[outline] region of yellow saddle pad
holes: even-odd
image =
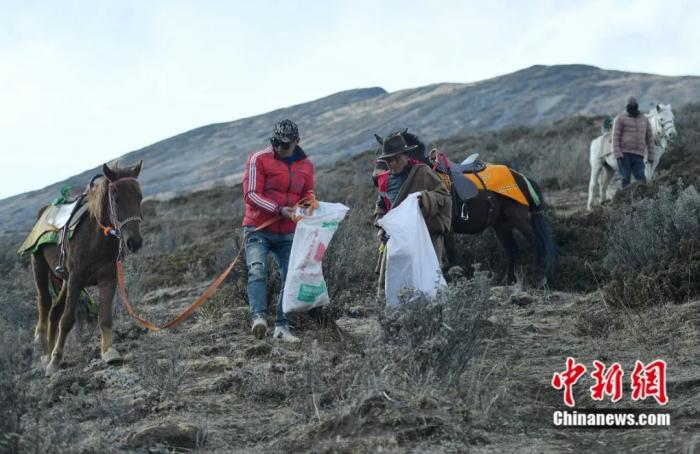
[[[43,244],[58,244],[60,233],[60,228],[67,222],[69,214],[73,207],[73,204],[67,204],[58,206],[50,205],[44,210],[28,236],[18,250],[18,254],[25,255],[37,252]],[[72,218],[69,227],[69,237],[71,237],[74,230],[83,216],[87,211],[87,204],[83,204],[75,213]]]
[[[529,206],[526,196],[518,186],[510,169],[506,165],[487,164],[485,168],[477,174],[486,186],[485,188],[477,176],[471,173],[465,173],[464,176],[475,184],[477,188],[489,190],[510,198],[525,206]]]

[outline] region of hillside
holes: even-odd
[[[145,164],[141,178],[146,196],[161,198],[223,184],[231,185],[238,182],[248,153],[266,144],[273,123],[287,116],[299,122],[304,147],[317,165],[323,166],[361,153],[374,145],[373,133],[385,134],[394,129],[408,127],[428,141],[480,131],[498,130],[506,127],[543,125],[575,115],[591,116],[613,113],[621,110],[627,94],[635,92],[644,110],[657,101],[677,105],[700,100],[700,77],[673,77],[612,71],[584,65],[535,66],[502,76],[473,83],[443,83],[388,93],[380,87],[345,91],[318,100],[231,122],[203,126],[118,157],[129,164],[143,158]],[[90,169],[65,181],[52,184],[43,189],[0,200],[0,229],[28,228],[38,208],[54,198],[64,183],[83,185],[100,169]]]
[[[374,259],[376,251],[370,213],[376,190],[370,184],[371,151],[318,169],[319,198],[351,206],[323,261],[332,304],[328,309],[293,319],[302,344],[290,346],[250,337],[244,266],[239,266],[216,295],[191,318],[174,330],[153,334],[136,325],[116,302],[115,345],[124,355],[125,363],[108,367],[99,362],[99,328],[84,316],[68,341],[64,367],[53,378],[45,378],[31,345],[35,293],[27,259],[13,255],[22,233],[0,235],[0,450],[16,445],[19,452],[163,452],[190,449],[208,453],[281,451],[290,452],[694,452],[700,427],[700,364],[697,353],[700,318],[700,195],[691,184],[700,186],[700,103],[676,110],[679,139],[659,165],[659,179],[648,185],[633,184],[606,205],[586,213],[584,192],[570,184],[580,154],[574,145],[596,130],[599,118],[567,118],[549,126],[465,134],[439,141],[446,150],[469,150],[482,143],[488,160],[516,164],[527,173],[545,168],[546,157],[559,150],[563,173],[550,168],[546,193],[554,238],[561,249],[549,290],[529,288],[527,247],[518,285],[502,286],[503,257],[491,233],[457,238],[464,275],[453,269],[443,305],[421,299],[392,312],[375,293]],[[147,319],[162,323],[186,307],[229,262],[237,249],[242,214],[241,189],[220,186],[161,201],[144,202],[144,250],[126,258],[130,300]],[[634,361],[666,360],[671,428],[563,429],[552,426],[552,411],[563,409],[562,392],[551,388],[552,373],[563,370],[568,355],[592,369],[592,361],[619,362],[625,370],[622,402],[593,401],[588,390],[593,381],[588,373],[574,388],[577,409],[604,408],[658,411],[654,400],[632,401],[628,384]],[[281,283],[275,275],[268,281],[270,314]],[[542,150],[544,155],[517,153],[522,150]]]

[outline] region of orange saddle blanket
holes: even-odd
[[[472,173],[464,173],[465,178],[469,179],[473,183],[480,189],[486,189],[510,198],[525,206],[529,206],[526,196],[518,186],[510,169],[506,165],[487,164],[485,168],[481,171],[478,174],[486,187],[484,187],[478,177]]]

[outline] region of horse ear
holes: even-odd
[[[111,181],[115,181],[117,178],[116,174],[109,167],[106,163],[104,164],[103,165],[102,170],[103,174],[107,177],[107,179]]]
[[[375,133],[374,135],[377,141],[380,145],[383,145],[383,141],[382,137],[381,137],[377,134]]]
[[[662,108],[661,104],[657,104],[656,107],[657,112],[661,112]]]
[[[401,134],[406,134],[408,130],[408,128],[405,128],[402,132]]]
[[[138,164],[132,167],[131,171],[134,178],[138,178],[139,175],[142,168],[143,160],[140,160]]]

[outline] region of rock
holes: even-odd
[[[266,356],[270,354],[271,348],[269,344],[265,343],[259,343],[247,348],[244,352],[244,358],[249,359],[256,357]]]
[[[524,330],[525,332],[532,333],[536,333],[539,331],[533,324],[529,324]]]
[[[189,366],[192,371],[205,373],[229,370],[234,368],[238,365],[234,358],[225,356],[216,356],[214,357],[206,358],[193,361]]]
[[[525,293],[519,293],[511,296],[509,302],[516,305],[520,307],[524,307],[530,305],[536,300],[531,296]]]
[[[343,317],[336,321],[336,325],[342,330],[350,334],[351,336],[366,339],[372,339],[381,335],[381,326],[376,319]]]
[[[127,370],[109,368],[107,369],[95,371],[90,377],[88,384],[92,389],[115,388],[129,390],[133,389],[136,387],[139,380],[135,374]]]
[[[126,443],[129,447],[136,448],[145,447],[159,443],[163,443],[176,448],[194,449],[202,446],[204,441],[204,432],[198,427],[190,424],[180,423],[166,423],[168,424],[154,425],[132,432],[127,438]]]
[[[365,316],[365,312],[363,308],[360,306],[352,306],[347,310],[347,314],[349,317],[356,318],[360,318]]]
[[[214,392],[221,393],[221,392],[236,391],[243,385],[243,378],[237,373],[227,373],[225,376],[207,377],[200,380],[193,385],[184,387],[182,391],[184,394],[191,395],[200,395]]]

